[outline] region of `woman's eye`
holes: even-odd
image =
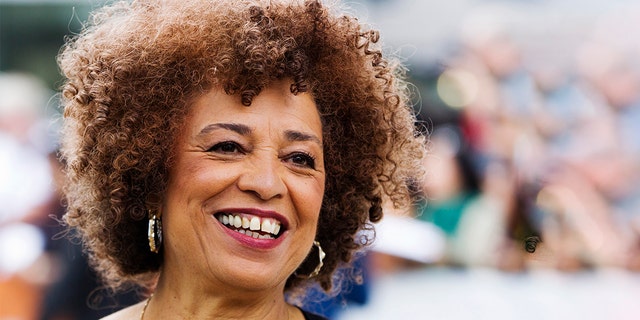
[[[234,153],[241,152],[241,148],[237,143],[229,141],[225,141],[225,142],[218,143],[213,146],[209,149],[207,150],[208,152],[229,153]]]
[[[312,156],[308,154],[304,153],[295,153],[288,158],[288,160],[297,166],[306,167],[310,168],[315,169],[315,158]]]

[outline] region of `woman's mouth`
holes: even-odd
[[[277,239],[284,231],[281,222],[272,218],[260,217],[248,214],[232,213],[226,213],[222,212],[216,214],[215,217],[226,227],[241,234],[257,239]]]

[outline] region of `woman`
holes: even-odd
[[[302,292],[305,284],[316,280],[325,290],[331,290],[332,274],[370,240],[357,235],[382,218],[381,199],[389,199],[399,206],[409,204],[408,183],[419,172],[424,140],[414,132],[414,116],[408,104],[405,83],[399,78],[400,68],[384,59],[376,45],[378,33],[365,28],[353,17],[339,15],[319,2],[172,0],[117,3],[96,12],[85,29],[65,45],[58,61],[67,80],[63,88],[65,123],[61,152],[66,161],[68,210],[65,222],[79,230],[94,266],[112,288],[119,289],[132,284],[148,288],[152,296],[107,318],[111,319],[316,319],[284,299]]]

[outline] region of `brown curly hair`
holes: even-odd
[[[328,250],[323,269],[316,279],[326,291],[331,287],[332,274],[340,264],[349,262],[353,254],[371,240],[358,235],[382,218],[382,199],[388,198],[397,205],[406,205],[410,201],[409,182],[419,173],[425,139],[414,130],[415,119],[400,64],[384,58],[378,43],[379,33],[359,23],[356,18],[338,13],[318,1],[295,2],[275,1],[164,1],[147,0],[116,3],[96,11],[81,33],[67,40],[57,60],[66,79],[63,89],[64,123],[61,154],[66,163],[67,184],[65,192],[68,209],[64,222],[79,231],[94,266],[114,289],[129,282],[148,287],[161,267],[162,256],[150,252],[147,239],[147,211],[158,209],[167,185],[168,169],[172,164],[171,147],[192,100],[218,84],[229,94],[237,95],[243,104],[250,107],[253,98],[276,79],[292,79],[291,93],[308,92],[313,94],[322,119],[326,173],[326,187],[316,239]],[[286,288],[295,287],[302,280],[291,275]],[[298,270],[299,274],[314,268],[303,263]]]

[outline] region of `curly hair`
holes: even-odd
[[[162,265],[162,256],[149,252],[147,237],[147,211],[160,208],[173,156],[170,151],[191,101],[214,86],[221,86],[227,94],[237,95],[243,104],[250,108],[252,99],[277,79],[291,79],[291,93],[311,92],[322,119],[326,173],[326,185],[316,239],[328,250],[321,273],[315,279],[326,290],[331,289],[333,272],[372,239],[358,236],[382,218],[382,201],[389,198],[397,207],[411,202],[409,188],[412,178],[421,173],[420,165],[424,150],[424,137],[417,133],[403,68],[396,60],[383,58],[378,32],[370,29],[351,16],[343,15],[318,1],[295,2],[273,1],[140,1],[118,2],[95,11],[81,33],[67,40],[57,59],[66,80],[62,90],[65,120],[63,129],[61,154],[66,163],[66,223],[79,231],[93,265],[109,285],[116,289],[126,284],[150,285]],[[301,280],[293,275],[287,281],[287,289],[297,286]],[[299,274],[314,267],[308,261],[299,267]]]

